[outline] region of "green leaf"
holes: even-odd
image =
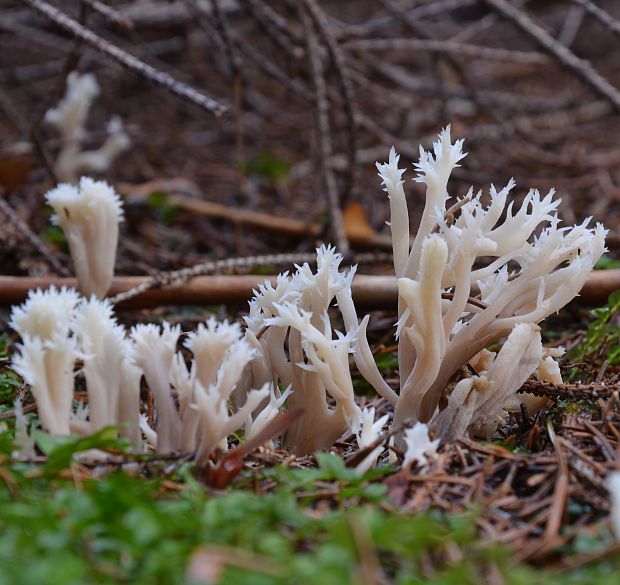
[[[620,340],[620,326],[609,322],[613,315],[620,310],[620,289],[613,292],[609,297],[607,304],[601,307],[595,309],[591,312],[594,319],[589,326],[584,342],[570,352],[570,357],[575,360],[581,360],[598,356],[598,362],[607,359],[611,365],[620,363],[620,352],[618,347]],[[608,351],[604,355],[604,350]]]
[[[175,218],[177,213],[177,206],[171,205],[167,202],[168,196],[167,192],[163,191],[152,191],[147,198],[147,205],[152,209],[159,220],[165,225],[171,225]]]
[[[359,480],[359,476],[355,470],[347,468],[343,460],[337,455],[329,453],[319,452],[314,454],[320,469],[323,473],[321,478],[327,480],[352,481]]]
[[[81,452],[93,449],[107,450],[111,449],[128,452],[129,444],[126,440],[118,438],[118,427],[108,426],[86,437],[60,436],[54,436],[37,429],[32,431],[37,445],[42,452],[47,455],[47,460],[43,467],[44,474],[53,475],[70,466],[75,454]]]
[[[603,254],[596,264],[594,269],[615,269],[620,268],[620,260],[612,259],[607,254]]]
[[[248,176],[255,176],[277,183],[283,182],[287,179],[291,169],[291,165],[286,161],[269,152],[265,152],[249,160],[241,165],[244,173]]]

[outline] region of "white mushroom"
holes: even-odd
[[[119,224],[123,219],[123,213],[121,201],[114,189],[105,182],[83,177],[77,187],[67,184],[61,184],[47,193],[46,200],[56,213],[52,216],[52,222],[61,227],[67,240],[79,284],[80,291],[87,297],[94,295],[100,298],[104,297],[112,281],[118,240]]]

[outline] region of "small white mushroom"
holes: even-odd
[[[132,329],[130,335],[134,342],[133,357],[134,365],[142,370],[149,388],[153,396],[157,412],[157,450],[161,453],[170,453],[180,450],[181,420],[170,387],[170,376],[176,349],[176,344],[181,332],[179,326],[172,327],[165,321],[162,328],[152,324],[139,324]]]
[[[99,298],[104,297],[112,281],[118,240],[119,224],[123,219],[122,203],[118,195],[111,186],[102,181],[95,181],[84,176],[77,187],[67,184],[60,184],[46,194],[46,200],[56,213],[52,216],[52,222],[62,228],[68,243],[80,290],[87,298],[94,294]]]
[[[39,290],[29,292],[27,299],[22,305],[13,308],[11,315],[10,326],[22,337],[22,344],[18,344],[18,353],[13,356],[13,367],[30,386],[38,408],[39,418],[44,429],[54,435],[69,435],[74,385],[74,367],[78,354],[76,339],[71,336],[70,327],[74,309],[79,297],[74,290],[65,288],[57,289],[53,286],[45,291]]]

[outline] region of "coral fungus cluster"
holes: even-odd
[[[43,428],[52,434],[85,433],[116,424],[137,450],[195,453],[198,465],[206,466],[216,450],[227,450],[230,435],[244,428],[246,438],[257,437],[284,408],[301,413],[282,439],[282,445],[300,455],[330,448],[343,433],[352,433],[364,455],[359,471],[374,467],[384,450],[383,432],[391,415],[375,416],[375,408],[361,409],[354,392],[351,363],[393,410],[392,426],[398,445],[406,450],[405,463],[423,466],[438,446],[429,440],[429,429],[441,441],[450,441],[469,433],[490,438],[505,421],[508,411],[518,406],[517,392],[529,375],[561,382],[556,361],[562,351],[542,349],[539,322],[575,297],[604,249],[605,229],[599,224],[591,228],[588,221],[572,227],[561,227],[553,191],[544,196],[532,189],[518,208],[510,197],[513,181],[499,191],[492,186],[488,195],[471,191],[448,207],[450,174],[463,158],[462,141],[451,143],[449,128],[442,132],[431,153],[421,149],[416,181],[426,184],[426,205],[412,245],[410,241],[410,224],[398,154],[391,150],[388,162],[377,166],[390,200],[392,241],[399,299],[396,333],[398,340],[399,389],[390,388],[377,368],[365,334],[370,316],[358,317],[350,289],[356,267],[341,271],[342,257],[332,246],[318,248],[315,271],[307,263],[256,289],[243,323],[219,323],[211,318],[183,338],[179,326],[139,324],[128,332],[116,321],[104,296],[111,280],[121,211],[119,200],[109,186],[83,178],[78,187],[61,185],[46,196],[68,238],[83,297],[67,289],[31,292],[27,301],[13,310],[11,325],[23,337],[13,364],[31,386]],[[74,403],[75,366],[80,363],[88,394],[88,406]],[[143,377],[155,409],[147,417],[140,407],[140,384]],[[504,343],[496,353],[485,348],[503,339]]]

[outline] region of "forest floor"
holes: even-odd
[[[333,173],[352,251],[345,258],[366,274],[392,274],[385,222],[390,212],[373,165],[395,144],[407,166],[416,159],[418,142],[426,145],[448,121],[469,153],[449,186],[453,194],[518,179],[517,202],[530,187],[559,190],[562,216],[567,226],[591,216],[611,230],[600,269],[619,269],[620,179],[619,115],[614,93],[558,59],[492,7],[495,2],[317,2],[328,16],[325,28],[313,25],[325,69],[329,146],[314,113],[318,92],[309,64],[307,34],[290,2],[240,2],[241,10],[222,2],[117,2],[111,14],[61,1],[55,5],[115,45],[217,99],[230,110],[219,118],[151,83],[139,72],[126,70],[23,3],[4,0],[0,21],[0,187],[3,201],[0,252],[3,276],[55,278],[72,274],[63,232],[52,226],[42,197],[56,182],[54,162],[61,144],[42,116],[63,95],[69,70],[94,72],[102,89],[90,113],[85,147],[97,148],[110,115],[120,115],[133,143],[102,177],[117,187],[126,209],[118,250],[116,275],[161,277],[169,271],[209,263],[202,273],[266,275],[289,269],[321,241],[337,241],[324,176]],[[195,478],[191,456],[130,455],[125,444],[106,430],[87,438],[54,438],[36,431],[37,458],[26,462],[13,459],[14,400],[19,395],[32,422],[37,410],[27,388],[9,366],[16,336],[8,327],[9,302],[0,308],[0,584],[170,583],[293,584],[473,583],[616,584],[620,570],[620,547],[611,529],[607,474],[620,468],[620,293],[603,302],[574,301],[543,324],[544,344],[567,347],[561,365],[564,385],[528,381],[521,391],[548,398],[538,413],[516,412],[493,440],[464,439],[441,447],[427,469],[402,469],[386,461],[360,478],[354,471],[354,437],[344,435],[329,452],[301,458],[281,450],[260,449],[239,456],[242,472],[229,476],[220,466],[208,480]],[[598,3],[613,20],[601,21],[576,2],[525,2],[523,10],[561,44],[592,64],[606,82],[620,87],[617,53],[618,7],[613,0]],[[140,307],[140,299],[117,315],[124,325],[166,319],[190,330],[209,315],[238,320],[248,299],[237,296],[222,304]],[[372,312],[368,336],[378,365],[388,384],[398,385],[393,307]],[[424,204],[420,186],[407,181],[413,226]],[[110,460],[100,465],[81,463],[75,453],[95,448],[106,450]],[[360,403],[390,410],[359,378],[356,382]],[[277,265],[262,256],[284,253],[290,257]],[[238,258],[234,269],[216,262]]]

